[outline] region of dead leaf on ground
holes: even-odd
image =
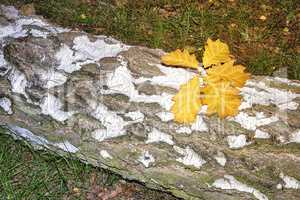
[[[22,15],[28,16],[35,15],[36,13],[35,8],[33,3],[29,3],[31,4],[26,4],[21,7],[20,10]]]

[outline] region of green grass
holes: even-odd
[[[27,144],[17,141],[15,141],[7,135],[0,134],[0,139],[1,143],[0,148],[0,199],[60,199],[65,195],[69,195],[69,184],[75,183],[76,187],[81,187],[86,189],[88,181],[87,177],[95,170],[91,166],[83,164],[76,160],[66,159],[63,157],[52,155],[43,151],[34,152]],[[100,169],[98,173],[102,173]]]
[[[145,0],[62,0],[28,0],[24,3],[34,3],[37,13],[44,16],[54,22],[64,26],[79,28],[91,33],[110,35],[126,43],[142,45],[154,48],[161,48],[167,51],[188,46],[202,48],[197,53],[199,58],[201,58],[203,46],[208,37],[215,39],[219,38],[229,44],[231,50],[236,57],[238,62],[246,66],[251,73],[265,75],[270,75],[280,67],[287,67],[289,78],[300,79],[299,58],[300,53],[299,6],[295,0],[272,1],[266,0],[259,1],[239,0],[214,0],[212,4],[207,0],[155,0],[151,1]],[[2,0],[20,6],[25,2],[18,0]],[[261,20],[260,16],[265,16],[267,20]]]
[[[93,195],[95,197],[105,189],[113,192],[118,185],[122,187],[122,193],[114,199],[127,199],[131,198],[136,199],[144,198],[142,199],[176,199],[172,196],[148,189],[136,183],[124,183],[119,176],[108,171],[85,164],[75,159],[59,156],[54,153],[50,153],[45,151],[34,151],[32,147],[25,142],[16,141],[6,134],[0,128],[0,199],[11,199],[15,200],[22,199],[38,200],[45,199],[92,199]]]

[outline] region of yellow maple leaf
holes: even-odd
[[[176,50],[171,52],[161,57],[161,62],[164,64],[169,65],[186,67],[190,68],[197,69],[199,65],[199,63],[197,60],[195,55],[194,54],[190,54],[188,50],[186,49],[185,49],[182,51],[178,49]]]
[[[206,46],[205,44],[205,50],[204,52],[202,62],[203,60],[203,66],[206,68],[212,65],[216,65],[227,62],[233,59],[233,55],[232,57],[230,54],[229,48],[227,44],[222,42],[218,39],[219,40],[214,41],[209,38],[208,37],[207,44]]]
[[[195,121],[198,112],[201,106],[200,91],[200,85],[199,76],[194,76],[193,78],[189,80],[186,84],[181,85],[179,91],[173,98],[174,103],[171,109],[171,110],[174,115],[175,122],[176,121],[182,123],[191,123]]]
[[[250,77],[249,73],[244,72],[245,68],[244,66],[240,65],[234,65],[234,61],[233,60],[228,62],[221,65],[221,64],[214,66],[206,71],[207,72],[207,76],[205,77],[205,81],[211,84],[216,83],[222,81],[226,81],[230,82],[233,86],[242,88],[246,82]]]
[[[238,109],[241,103],[241,98],[239,94],[240,91],[236,88],[231,86],[229,82],[225,82],[224,81],[213,84],[210,84],[206,86],[203,90],[204,94],[203,103],[208,105],[207,114],[210,115],[215,113],[219,113],[218,114],[220,118],[224,118],[227,116],[234,116],[238,113]]]

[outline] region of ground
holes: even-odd
[[[208,37],[219,38],[228,43],[238,61],[245,65],[251,73],[270,75],[280,68],[287,68],[288,74],[290,78],[300,79],[299,14],[300,9],[295,0],[275,1],[260,1],[256,4],[252,1],[234,0],[223,1],[211,0],[191,1],[170,0],[158,1],[114,0],[112,5],[107,3],[112,1],[80,0],[42,0],[38,1],[0,0],[0,2],[15,5],[30,13],[30,6],[24,7],[23,5],[33,3],[36,13],[44,16],[52,21],[61,25],[84,30],[92,33],[110,35],[129,44],[145,45],[154,48],[161,48],[167,51],[179,48],[185,48],[194,49],[199,57],[203,51],[202,47]],[[104,170],[94,168],[78,161],[61,157],[42,151],[34,151],[23,142],[17,142],[0,132],[0,194],[3,199],[95,199],[97,195],[110,195],[125,199],[131,198],[142,199],[173,199],[172,196],[149,190],[135,183],[126,183],[116,175]]]
[[[198,56],[202,54],[204,44],[208,37],[215,39],[219,38],[228,43],[237,60],[246,66],[251,73],[269,75],[282,67],[286,68],[290,78],[300,79],[300,48],[299,44],[300,34],[299,28],[300,12],[300,7],[296,0],[271,1],[267,0],[258,1],[238,0],[160,0],[153,1],[141,0],[47,0],[1,0],[5,2],[21,6],[25,3],[33,3],[37,14],[40,14],[61,25],[84,30],[96,34],[110,35],[126,43],[142,45],[154,48],[161,48],[168,51],[178,48],[191,47],[196,48]]]
[[[117,175],[103,169],[93,167],[89,165],[73,159],[55,155],[50,152],[40,151],[34,151],[30,145],[24,142],[13,140],[10,136],[3,134],[3,130],[0,130],[0,199],[40,199],[51,199],[55,200],[60,199],[88,199],[86,200],[106,199],[125,200],[130,199],[134,200],[145,199],[153,200],[154,199],[162,199],[173,200],[177,199],[171,195],[148,189],[140,184],[132,182],[126,182]]]

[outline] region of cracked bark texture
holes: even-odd
[[[300,171],[300,116],[298,104],[300,103],[300,83],[279,78],[254,76],[241,91],[245,102],[238,117],[221,120],[215,116],[207,117],[204,110],[200,112],[196,123],[192,125],[184,125],[174,122],[169,111],[171,97],[177,92],[179,85],[197,72],[176,68],[170,69],[160,64],[160,58],[164,51],[135,46],[127,46],[109,37],[89,35],[85,33],[54,27],[37,16],[23,17],[12,8],[2,6],[0,16],[0,38],[1,42],[0,63],[0,126],[10,134],[16,137],[28,140],[37,148],[51,149],[61,154],[74,156],[93,165],[106,168],[121,175],[127,179],[142,182],[148,187],[170,192],[176,196],[189,199],[300,199]],[[225,178],[228,174],[236,179],[235,184]],[[284,175],[293,179],[292,183],[283,178]],[[224,181],[220,186],[215,180]]]

